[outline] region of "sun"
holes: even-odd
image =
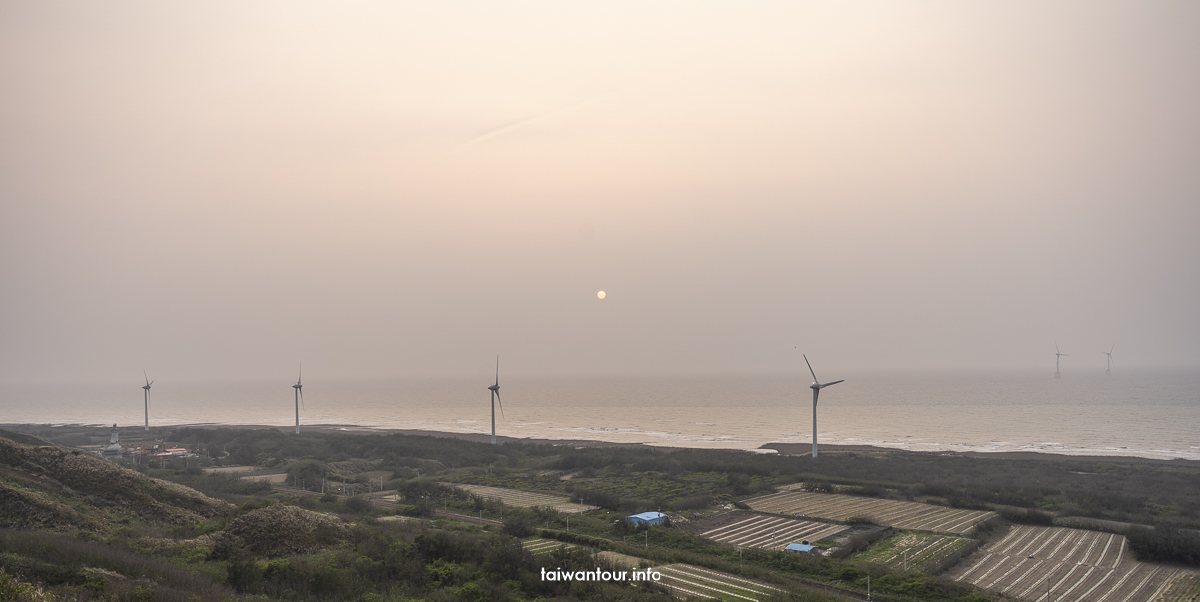
[[[602,290],[597,293],[597,298],[603,300],[606,296],[606,292]]]

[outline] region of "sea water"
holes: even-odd
[[[1177,371],[1053,376],[1047,373],[937,374],[838,374],[847,381],[822,391],[818,409],[818,438],[820,443],[870,445],[916,450],[1014,451],[1200,459],[1200,371]],[[503,412],[497,407],[496,430],[502,436],[542,439],[583,439],[673,446],[754,449],[771,442],[810,443],[812,436],[812,394],[804,375],[796,373],[725,376],[506,378],[502,384]],[[306,382],[301,425],[331,424],[468,433],[490,433],[489,378],[475,379],[430,379]],[[152,388],[151,425],[160,426],[192,424],[257,424],[290,427],[294,422],[294,400],[291,382],[160,382]],[[0,386],[0,423],[103,424],[137,427],[144,423],[141,382],[122,386]]]

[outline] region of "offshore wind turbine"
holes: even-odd
[[[1059,366],[1059,360],[1061,356],[1066,356],[1069,354],[1062,354],[1059,349],[1055,341],[1056,349],[1056,371],[1054,375],[1055,378],[1060,378],[1061,376]]]
[[[1108,352],[1103,352],[1107,357],[1107,362],[1106,375],[1111,375],[1112,352],[1115,347],[1115,342]]]
[[[824,388],[843,382],[845,379],[826,383],[820,383],[815,374],[805,354],[803,355],[813,377],[814,381],[810,386],[813,392],[813,427],[812,450],[812,458],[818,457],[817,430],[817,406],[819,391]]]
[[[496,445],[496,435],[495,416],[496,404],[500,402],[501,413],[503,418],[503,408],[500,399],[498,379],[498,357],[497,355],[496,368],[496,378],[495,383],[487,388],[491,391],[491,443]]]
[[[148,410],[149,402],[148,398],[150,389],[153,382],[149,380],[144,369],[144,375],[146,383],[142,388],[144,389],[144,398],[145,420],[145,430],[148,431]]]
[[[298,380],[296,384],[291,386],[295,389],[295,434],[300,434],[299,413],[300,405],[303,399],[302,388],[302,363],[298,375]]]

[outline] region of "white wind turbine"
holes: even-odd
[[[295,391],[295,434],[300,434],[299,414],[300,406],[303,400],[302,387],[302,364],[298,373],[298,380],[296,384],[292,386]]]
[[[503,408],[500,399],[498,379],[498,357],[497,355],[496,372],[496,377],[495,384],[487,388],[491,391],[491,443],[496,445],[496,438],[495,415],[496,404],[500,402],[501,413],[503,418]]]
[[[1115,349],[1115,342],[1108,352],[1103,352],[1107,357],[1107,362],[1106,375],[1111,375],[1112,353],[1113,349]]]
[[[1061,377],[1059,366],[1060,357],[1069,355],[1067,354],[1063,354],[1060,352],[1056,342],[1055,341],[1056,349],[1056,371],[1054,375],[1056,379]]]
[[[813,392],[813,427],[812,450],[812,457],[818,457],[817,430],[817,406],[819,391],[823,388],[844,382],[844,379],[827,383],[820,383],[815,374],[805,354],[803,355],[813,377],[814,381],[810,386]]]
[[[148,432],[148,410],[149,402],[148,397],[153,381],[149,381],[148,377],[144,369],[144,375],[146,383],[142,388],[144,389],[145,429]]]

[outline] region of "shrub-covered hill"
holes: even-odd
[[[255,510],[233,519],[217,537],[214,552],[221,557],[229,557],[243,550],[266,557],[276,557],[310,553],[336,543],[348,533],[348,525],[337,517],[292,506],[277,504]]]
[[[32,527],[57,530],[85,529],[100,532],[107,532],[117,523],[136,521],[165,526],[193,524],[231,512],[233,505],[211,498],[182,485],[148,477],[81,451],[63,447],[25,434],[0,430],[0,527]]]

